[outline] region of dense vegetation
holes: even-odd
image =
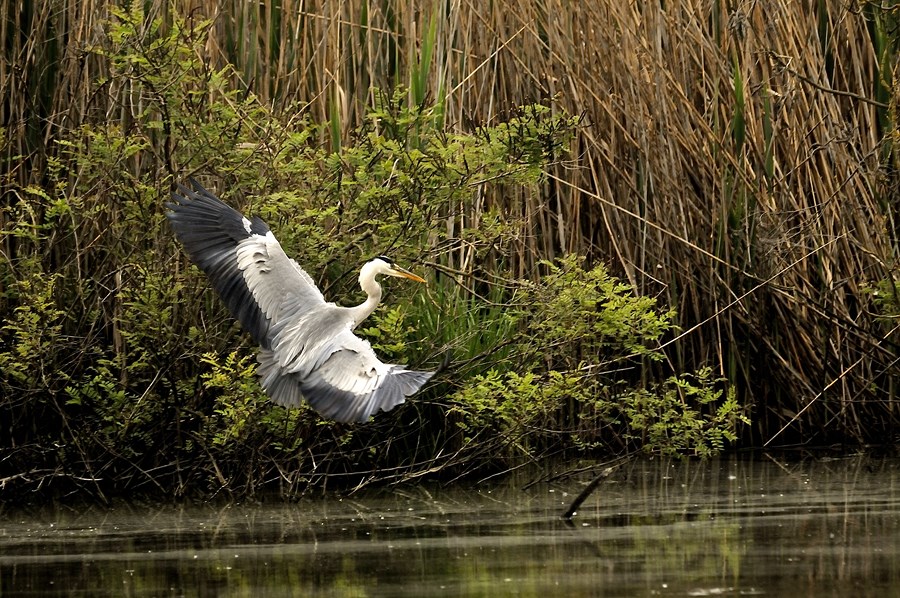
[[[6,37],[0,73],[4,191],[0,209],[0,489],[241,495],[278,487],[285,495],[321,487],[495,471],[548,454],[616,454],[637,449],[668,454],[715,454],[733,440],[747,445],[885,442],[894,433],[896,361],[893,207],[896,203],[893,11],[888,7],[729,6],[716,0],[678,7],[602,1],[521,6],[372,2],[340,7],[234,3],[230,10],[152,1],[126,8],[88,3],[6,3],[0,11]],[[424,367],[449,364],[430,389],[402,407],[359,427],[324,422],[308,409],[285,410],[267,403],[255,380],[253,351],[197,269],[188,264],[164,222],[164,202],[174,185],[194,175],[233,205],[263,217],[333,299],[359,300],[354,271],[369,256],[386,252],[430,278],[427,290],[389,283],[388,301],[361,329],[385,358]]]

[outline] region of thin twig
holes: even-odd
[[[632,454],[622,458],[617,462],[605,468],[596,476],[572,502],[567,510],[561,517],[565,520],[570,523],[573,518],[577,513],[577,510],[594,491],[600,483],[612,474],[614,470],[632,458]]]

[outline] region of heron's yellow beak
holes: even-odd
[[[426,283],[425,279],[424,279],[401,267],[396,265],[391,266],[392,271],[391,274],[397,277],[403,277],[421,283]]]

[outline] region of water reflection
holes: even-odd
[[[873,461],[860,458],[787,464],[770,461],[673,462],[639,461],[617,471],[582,507],[570,528],[558,518],[588,479],[536,485],[521,491],[527,480],[507,480],[503,485],[447,488],[424,486],[375,491],[343,499],[327,498],[284,504],[173,507],[55,508],[32,512],[5,512],[0,519],[0,596],[458,596],[546,596],[747,596],[873,596],[900,595],[898,461]]]

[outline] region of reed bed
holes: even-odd
[[[897,370],[896,329],[874,313],[868,287],[894,276],[897,189],[894,63],[896,38],[890,9],[867,3],[689,0],[674,3],[601,1],[404,1],[243,3],[231,0],[179,2],[144,2],[146,18],[169,23],[176,13],[198,27],[211,22],[205,57],[221,67],[232,64],[231,83],[273,109],[329,124],[319,142],[335,150],[348,141],[376,99],[374,90],[407,86],[411,105],[434,104],[436,117],[447,130],[468,130],[500,120],[531,101],[581,117],[568,157],[547,168],[541,185],[522,189],[490,189],[445,214],[441,223],[457,241],[437,248],[429,259],[465,277],[483,267],[460,232],[478,225],[486,214],[501,214],[517,228],[505,241],[508,252],[496,275],[507,278],[539,278],[541,261],[576,252],[608,265],[642,293],[677,309],[681,333],[665,342],[673,369],[712,365],[754,409],[745,445],[767,445],[883,442],[894,434],[899,414],[894,391]],[[0,6],[0,35],[5,41],[0,70],[4,195],[0,229],[10,230],[13,198],[45,182],[62,134],[86,123],[107,122],[126,130],[142,102],[132,90],[100,84],[109,65],[89,49],[101,41],[108,7],[105,3],[63,1],[8,2]],[[172,178],[186,175],[170,156],[136,157],[127,162],[128,175],[159,187],[160,207]],[[0,249],[9,264],[38,248],[5,234]],[[122,310],[116,275],[108,276],[109,297],[84,309]],[[103,264],[83,264],[98,277]],[[15,307],[0,296],[0,313]],[[97,222],[96,236],[115,223]]]

